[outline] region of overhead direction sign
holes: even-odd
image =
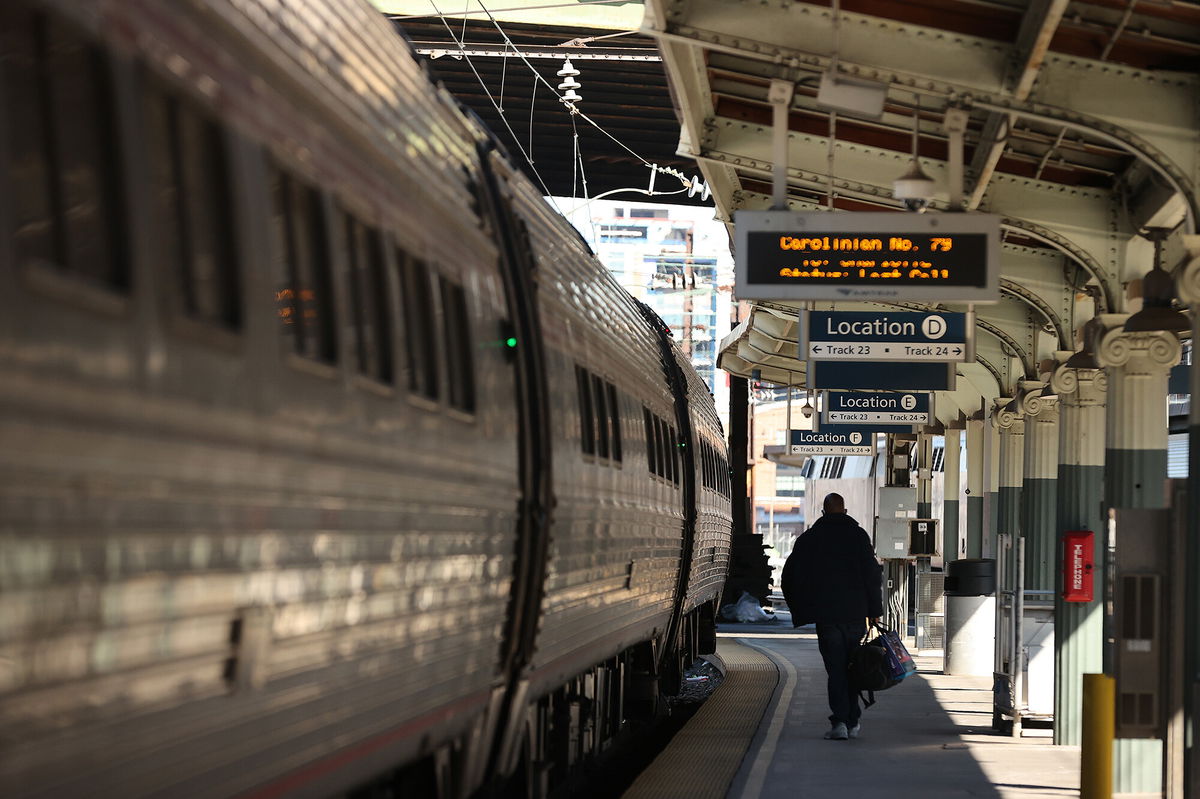
[[[735,215],[735,294],[739,300],[878,300],[992,302],[999,301],[999,216],[985,214],[947,213],[738,211]]]
[[[871,427],[855,426],[835,426],[825,425],[820,431],[798,430],[790,430],[789,454],[796,455],[875,455],[875,435],[880,431]]]
[[[919,391],[953,391],[956,384],[955,364],[938,362],[854,361],[817,361],[809,362],[807,385],[812,389]]]
[[[841,424],[862,425],[932,425],[930,394],[912,392],[898,393],[866,392],[826,392],[824,396],[821,429],[827,429],[831,425]]]
[[[808,334],[805,338],[806,350],[800,357],[815,360],[912,361],[932,361],[955,362],[966,360],[968,354],[966,316],[962,313],[938,312],[831,312],[809,311],[808,316]]]

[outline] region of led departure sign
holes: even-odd
[[[930,214],[757,211],[735,214],[737,286],[737,299],[850,300],[890,298],[982,302],[998,300],[997,256],[999,245],[998,217],[974,214]]]

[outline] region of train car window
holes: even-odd
[[[682,475],[682,467],[680,455],[680,439],[676,430],[673,425],[668,426],[670,449],[670,462],[669,466],[672,482],[679,485]]]
[[[154,198],[158,213],[155,226],[167,261],[172,263],[179,277],[179,290],[187,316],[233,329],[241,328],[241,302],[234,233],[228,154],[222,128],[192,105],[162,90],[151,93],[149,113],[151,146],[153,152]]]
[[[595,454],[596,450],[595,433],[595,426],[589,373],[583,367],[576,365],[577,390],[579,407],[582,451],[587,454]]]
[[[655,415],[654,419],[659,432],[659,476],[666,480],[671,480],[671,441],[667,439],[667,427],[665,422]]]
[[[470,331],[465,289],[443,276],[440,280],[445,337],[445,348],[449,381],[449,402],[451,406],[472,414],[476,405]]]
[[[645,429],[646,447],[646,453],[648,466],[648,470],[653,474],[657,473],[656,462],[657,464],[656,447],[656,430],[653,417],[649,410],[643,407],[643,417]]]
[[[620,418],[620,409],[616,387],[611,383],[606,383],[607,394],[611,425],[611,454],[614,461],[621,462],[623,458]]]
[[[665,444],[661,420],[657,415],[652,415],[654,425],[655,447],[655,474],[661,477],[665,477]]]
[[[714,486],[714,472],[712,458],[712,451],[710,446],[707,442],[703,442],[701,447],[702,465],[702,478],[704,487],[712,489]]]
[[[672,468],[673,448],[669,426],[666,422],[660,419],[659,421],[661,462],[660,469],[660,475],[669,481],[672,480]]]
[[[392,334],[389,295],[378,231],[365,225],[350,214],[344,214],[348,276],[355,335],[357,368],[359,372],[385,384],[393,384]]]
[[[398,250],[397,258],[403,265],[406,342],[409,365],[409,387],[412,392],[431,399],[437,399],[439,392],[435,342],[436,334],[433,315],[433,292],[429,265],[419,259],[404,257]]]
[[[592,374],[591,379],[594,397],[595,417],[597,428],[597,453],[599,457],[608,458],[610,454],[609,417],[605,384],[602,378]]]
[[[292,332],[293,349],[298,355],[331,364],[338,361],[330,260],[325,212],[318,192],[273,166],[270,171],[272,201],[272,229],[277,256],[282,260],[284,285],[277,295],[281,320]]]
[[[0,71],[3,83],[0,92],[0,124],[4,125],[8,148],[8,195],[12,208],[16,254],[21,262],[44,264],[105,288],[127,291],[130,278],[120,180],[121,162],[115,127],[116,114],[108,62],[102,51],[52,18],[11,3],[0,4]]]

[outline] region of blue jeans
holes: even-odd
[[[846,623],[817,623],[816,627],[820,652],[823,658],[828,677],[827,685],[829,705],[832,712],[829,718],[832,723],[842,722],[849,728],[857,724],[861,715],[858,692],[850,686],[848,675],[849,659],[865,634],[865,622]]]

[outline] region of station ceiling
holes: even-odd
[[[978,309],[977,362],[959,365],[958,389],[938,398],[938,416],[944,424],[989,411],[996,397],[1012,397],[1021,383],[1034,384],[1077,343],[1077,330],[1093,316],[1137,310],[1136,283],[1152,266],[1153,247],[1138,231],[1159,227],[1174,231],[1164,245],[1163,266],[1174,271],[1185,261],[1185,236],[1195,232],[1200,161],[1200,3],[1171,0],[794,0],[646,0],[639,33],[622,33],[636,4],[613,4],[613,25],[583,29],[569,15],[590,4],[547,3],[556,10],[511,11],[502,27],[522,49],[607,48],[662,60],[575,59],[585,100],[579,106],[638,156],[596,131],[587,132],[554,102],[535,101],[533,126],[529,126],[531,74],[507,58],[471,59],[486,86],[503,85],[510,139],[532,139],[533,161],[554,194],[582,193],[570,143],[578,130],[590,196],[621,186],[645,186],[649,161],[700,173],[711,188],[717,216],[730,224],[737,209],[766,209],[772,205],[772,79],[784,79],[795,87],[788,117],[787,205],[794,210],[902,210],[891,183],[910,167],[915,124],[919,164],[938,183],[931,209],[950,210],[950,141],[945,119],[952,108],[964,112],[962,209],[998,214],[1003,220],[1002,299]],[[734,374],[760,373],[767,382],[805,384],[805,364],[795,358],[797,302],[754,303],[747,318],[722,346],[721,365]],[[420,48],[465,41],[503,48],[494,20],[455,20],[450,33],[441,18],[397,22]],[[877,119],[833,108],[817,100],[821,75],[834,70],[842,77],[881,84],[886,99]],[[496,130],[507,128],[466,61],[443,55],[430,64],[447,86]],[[554,84],[559,60],[534,61]],[[929,304],[893,303],[890,307],[927,309]]]
[[[911,167],[915,125],[918,164],[937,182],[930,209],[951,211],[949,110],[965,119],[961,210],[989,212],[1002,218],[1001,301],[978,307],[977,361],[958,366],[958,388],[939,397],[936,415],[947,424],[991,410],[996,399],[1039,384],[1076,344],[1076,331],[1093,316],[1137,309],[1126,288],[1152,268],[1153,246],[1138,232],[1150,227],[1174,230],[1164,247],[1164,266],[1173,271],[1185,260],[1184,235],[1195,232],[1200,154],[1200,4],[1143,0],[929,0],[760,3],[723,0],[647,0],[644,30],[657,37],[681,122],[680,151],[696,158],[715,196],[719,217],[731,223],[736,210],[772,207],[772,80],[783,80],[795,87],[787,118],[787,206],[793,210],[904,210],[891,184]],[[797,302],[754,303],[751,314],[722,345],[721,366],[736,374],[760,373],[770,383],[804,382],[805,363],[796,359]],[[872,119],[819,100],[820,78],[829,71],[843,80],[873,83],[883,95],[882,113]],[[964,305],[897,302],[866,307],[965,310]]]
[[[624,32],[592,27],[470,20],[408,19],[395,21],[417,50],[427,55],[430,73],[488,126],[527,175],[549,195],[589,197],[627,187],[649,190],[650,163],[676,170],[689,177],[700,174],[695,160],[677,153],[680,128],[655,40],[637,31]],[[576,106],[585,117],[574,115],[550,92],[565,79],[557,75],[565,58],[571,58],[582,99]],[[682,189],[681,181],[661,174],[655,181],[655,191]],[[702,200],[685,192],[659,198],[677,204],[698,204]],[[526,57],[518,58],[510,42]],[[546,81],[535,79],[534,70]]]

